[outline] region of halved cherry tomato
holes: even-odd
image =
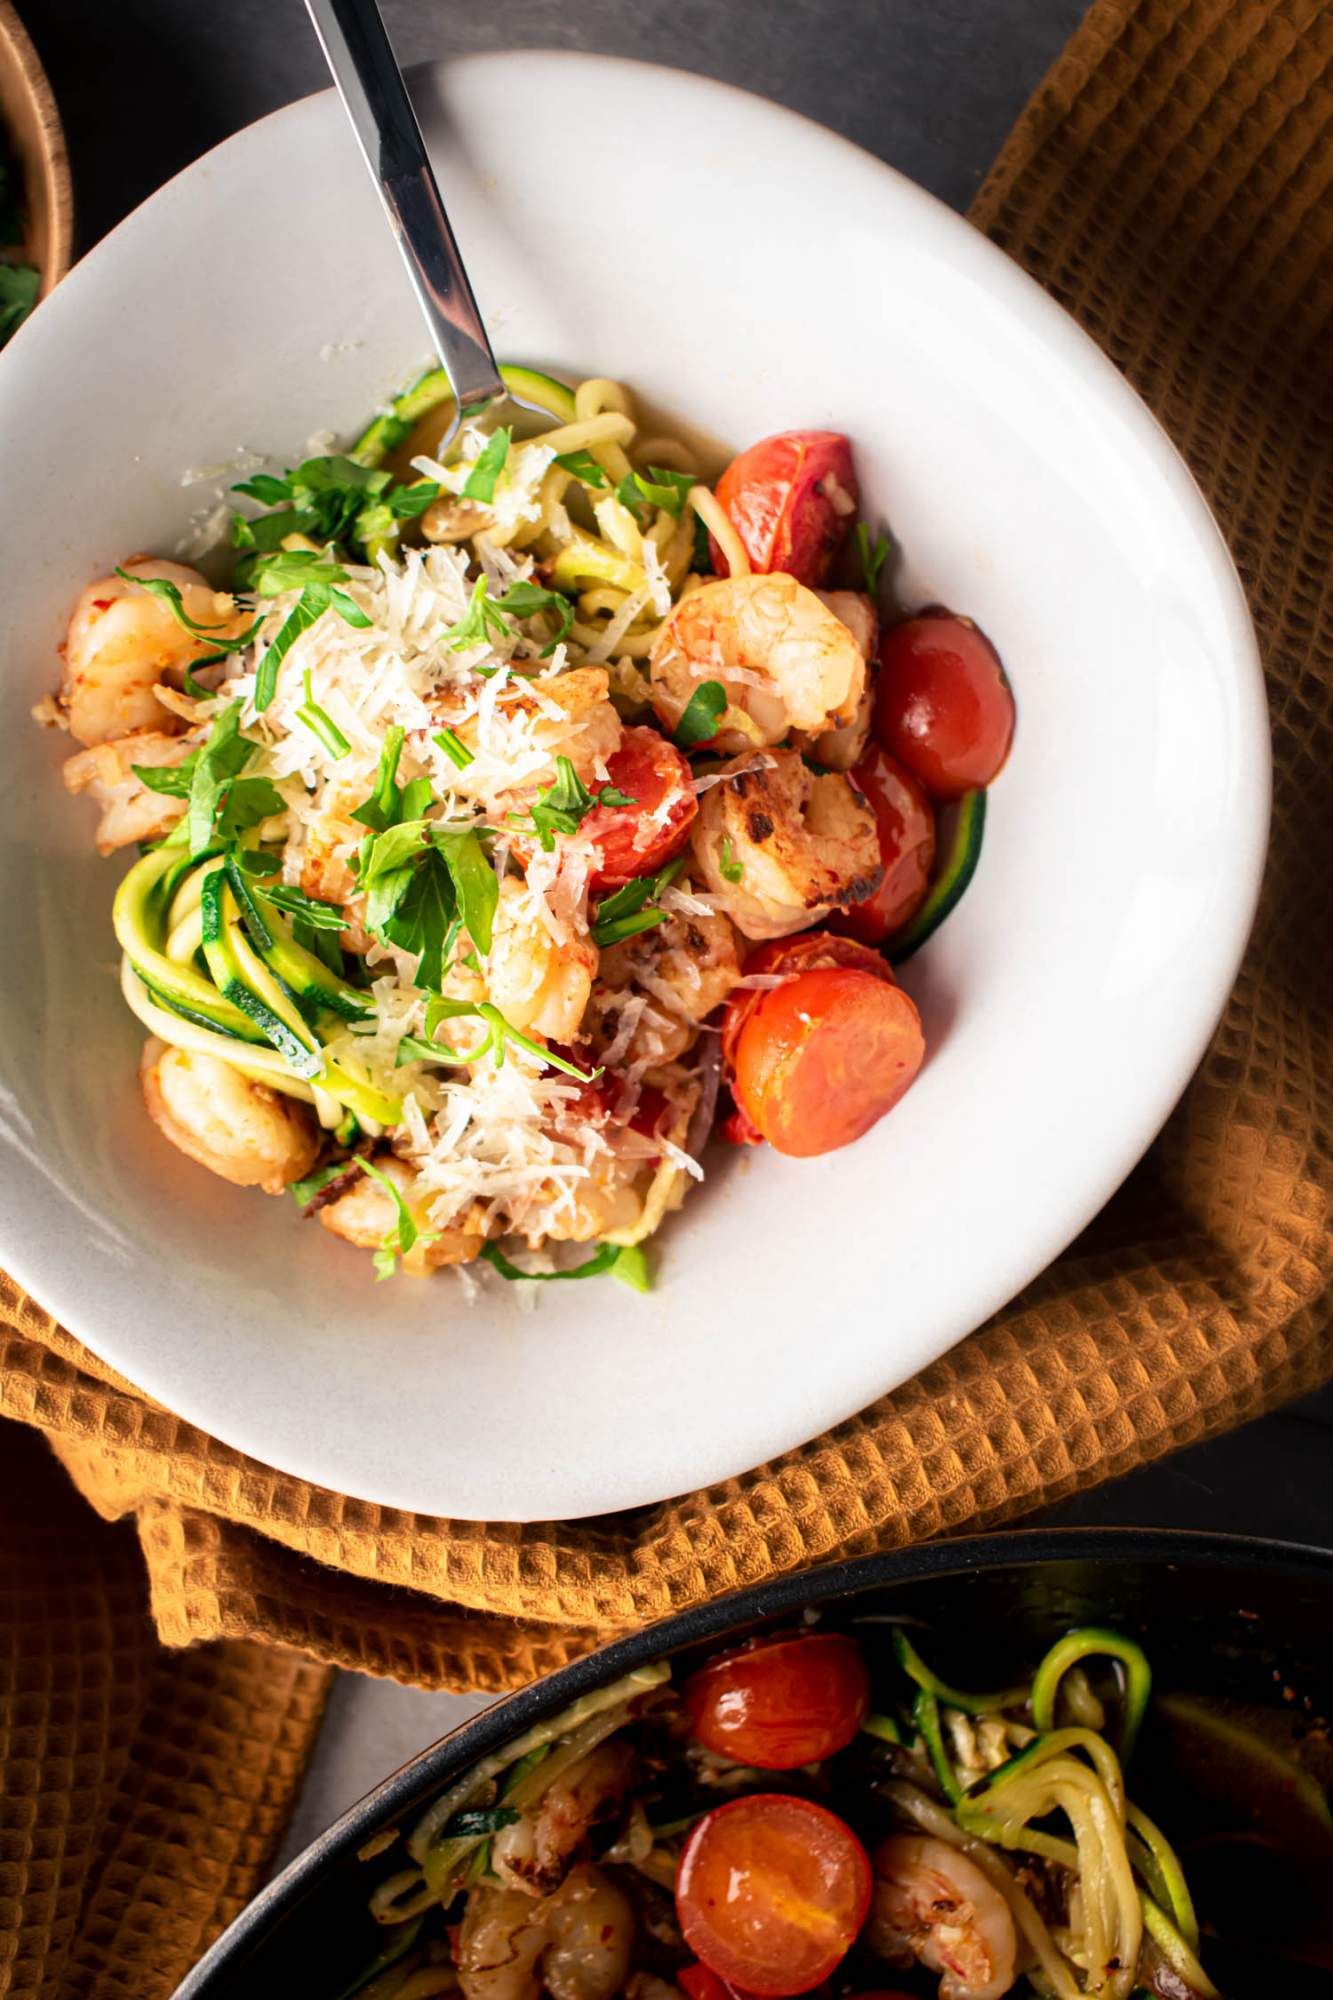
[[[1015,717],[1013,697],[994,646],[971,620],[942,611],[930,611],[889,629],[882,636],[873,728],[880,743],[922,782],[933,798],[952,801],[971,789],[988,786],[1002,768],[1011,746]]]
[[[893,971],[880,954],[861,942],[818,929],[760,943],[745,959],[744,975],[782,976],[813,969],[841,966],[859,969],[889,984],[895,984]],[[722,1055],[728,1070],[733,1066],[739,1035],[749,1017],[769,989],[742,988],[731,995],[726,1004],[722,1027]]]
[[[682,1969],[675,1974],[676,1984],[683,1989],[689,2000],[751,2000],[748,1996],[730,1982],[722,1979],[702,1964],[695,1964]]]
[[[869,898],[829,917],[830,927],[872,944],[880,942],[912,918],[928,893],[935,849],[935,816],[930,800],[919,781],[883,749],[873,745],[850,775],[875,812],[884,872],[880,885]]]
[[[686,1944],[709,1970],[756,1996],[789,1996],[809,1993],[833,1972],[855,1940],[868,1912],[872,1890],[871,1864],[860,1842],[842,1820],[812,1801],[780,1794],[753,1794],[733,1800],[706,1815],[693,1829],[682,1855],[676,1886],[677,1912]]]
[[[683,846],[698,809],[687,759],[654,728],[633,726],[625,730],[619,747],[607,762],[607,783],[635,801],[630,807],[595,806],[583,819],[580,831],[600,848],[603,862],[590,878],[593,892],[606,892],[659,869]]]
[[[787,572],[811,587],[823,581],[856,513],[859,495],[850,441],[843,433],[811,430],[784,432],[762,440],[737,456],[725,470],[715,488],[717,500],[731,520],[756,572]],[[730,574],[726,560],[715,543],[710,543],[714,568],[719,577]]]
[[[739,1112],[776,1151],[804,1158],[834,1150],[859,1138],[897,1103],[919,1071],[926,1050],[919,1015],[909,996],[893,982],[858,968],[829,967],[800,972],[780,987],[763,992],[737,1036],[730,1085]]]
[[[832,1756],[855,1738],[871,1704],[869,1678],[859,1646],[845,1634],[812,1634],[766,1640],[717,1657],[689,1679],[682,1690],[693,1737],[714,1753],[766,1770],[790,1770]]]

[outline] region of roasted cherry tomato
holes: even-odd
[[[682,1854],[676,1886],[677,1911],[685,1942],[698,1958],[721,1979],[759,1997],[808,1994],[835,1970],[861,1930],[872,1897],[872,1870],[864,1848],[845,1823],[823,1807],[802,1798],[778,1794],[753,1794],[736,1799],[707,1814],[695,1827]]]
[[[934,799],[951,800],[972,789],[988,786],[1003,766],[1011,744],[1015,718],[1014,701],[996,650],[972,621],[943,611],[922,614],[884,632],[880,642],[874,729],[879,742],[920,780]]]
[[[744,976],[760,975],[775,976],[828,967],[852,967],[893,985],[894,975],[886,960],[867,945],[822,929],[808,931],[762,943],[749,953],[744,964]],[[722,1027],[722,1055],[728,1071],[733,1067],[738,1037],[748,1018],[765,995],[765,989],[742,988],[727,1000]]]
[[[592,890],[604,893],[661,868],[683,846],[698,808],[687,759],[652,727],[630,727],[623,732],[621,744],[607,762],[607,783],[635,802],[627,807],[596,806],[583,820],[580,831],[600,848],[603,862],[591,879]]]
[[[731,520],[756,572],[787,572],[803,583],[815,587],[826,578],[831,564],[854,519],[858,504],[858,488],[849,438],[839,432],[789,431],[764,439],[737,456],[723,473],[715,489],[717,500]],[[719,576],[730,574],[726,560],[714,541],[711,546],[714,569]]]
[[[873,745],[850,775],[875,812],[884,872],[880,885],[869,898],[829,917],[830,926],[868,943],[879,943],[910,920],[928,894],[935,849],[935,818],[931,802],[920,782],[883,749]]]
[[[729,1036],[724,1029],[724,1053],[730,1044],[728,1079],[739,1117],[726,1128],[728,1136],[743,1143],[756,1134],[782,1153],[803,1157],[834,1150],[857,1139],[892,1108],[913,1081],[924,1059],[925,1045],[917,1009],[880,960],[875,967],[834,962],[795,972],[783,985],[759,992]],[[840,945],[874,956],[865,947],[824,935],[824,950]]]
[[[711,1751],[740,1763],[767,1770],[786,1770],[821,1761],[843,1748],[856,1737],[870,1705],[869,1679],[859,1646],[844,1634],[811,1634],[771,1639],[715,1658],[685,1683],[683,1693],[693,1737]]]
[[[730,1982],[720,1978],[703,1964],[695,1964],[684,1968],[675,1974],[676,1983],[691,2000],[751,2000],[748,1996]]]

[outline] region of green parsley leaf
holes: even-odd
[[[418,956],[415,984],[434,992],[441,983],[445,950],[460,922],[483,952],[489,952],[499,885],[475,830],[441,827],[420,817],[392,826],[365,845],[357,879],[366,894],[365,925],[376,936]]]
[[[548,658],[565,638],[573,624],[574,606],[563,593],[546,588],[528,579],[522,579],[512,584],[498,602],[498,608],[514,617],[525,618],[547,611],[554,612],[559,622],[555,635],[543,649],[540,657]]]
[[[270,706],[275,694],[280,665],[297,638],[314,625],[328,607],[326,598],[318,601],[311,595],[302,595],[280,627],[278,632],[263,654],[256,678],[254,701],[256,710],[263,713]]]
[[[414,984],[424,991],[437,992],[443,976],[445,944],[454,922],[457,900],[452,877],[444,856],[432,848],[423,850],[420,862],[382,879],[393,884],[393,908],[372,927],[370,920],[371,897],[367,899],[367,928],[373,928],[379,936],[418,956]]]
[[[231,841],[244,832],[286,809],[282,796],[268,779],[260,777],[238,777],[223,787],[218,796],[213,833],[218,840]]]
[[[575,834],[586,815],[599,805],[615,808],[635,805],[636,800],[614,786],[603,786],[595,795],[585,787],[568,757],[561,755],[556,758],[557,776],[554,784],[539,791],[528,817],[512,812],[506,815],[508,821],[537,839],[545,852],[554,850],[555,834]]]
[[[689,492],[698,482],[694,476],[650,466],[646,475],[632,470],[616,487],[616,496],[631,512],[654,507],[663,509],[677,519],[681,519]]]
[[[21,264],[0,263],[0,346],[6,344],[35,306],[40,285],[40,273],[33,267]]]
[[[215,652],[195,660],[183,671],[183,685],[185,692],[196,699],[210,701],[216,698],[219,690],[202,684],[195,677],[201,669],[223,663],[226,657],[224,652]]]
[[[719,862],[719,869],[724,879],[733,884],[738,883],[743,879],[744,870],[742,864],[734,860],[731,839],[723,837]]]
[[[656,906],[661,894],[682,871],[687,857],[679,854],[654,874],[636,878],[602,900],[595,911],[591,934],[594,942],[601,950],[664,922],[668,913]]]
[[[346,1172],[350,1162],[343,1160],[327,1164],[303,1179],[290,1183],[287,1190],[295,1200],[298,1207],[302,1208],[335,1179]]]
[[[686,750],[715,738],[728,702],[726,692],[721,682],[706,679],[696,688],[680,718],[672,739],[678,748]]]
[[[277,551],[288,534],[301,534],[325,544],[359,546],[370,556],[395,542],[400,521],[418,516],[439,494],[438,482],[421,480],[395,486],[388,471],[370,468],[344,455],[332,454],[310,458],[281,477],[260,472],[232,489],[279,511],[251,520],[239,515],[233,516],[232,539],[237,547],[264,552]]]
[[[572,474],[584,484],[593,488],[604,488],[611,484],[604,469],[587,450],[579,450],[555,455],[554,463]]]
[[[493,432],[473,463],[461,491],[461,498],[477,500],[488,505],[493,499],[498,481],[505,464],[512,439],[511,427],[502,427]]]
[[[455,625],[445,628],[438,636],[441,643],[447,642],[455,652],[489,644],[492,635],[503,637],[510,629],[508,618],[489,597],[488,579],[482,574],[473,585],[466,612]]]
[[[612,1270],[612,1275],[630,1288],[644,1294],[652,1291],[652,1277],[647,1255],[642,1245],[620,1246],[620,1254]]]
[[[371,828],[374,832],[382,832],[396,821],[401,793],[396,783],[396,774],[405,737],[404,728],[394,724],[387,731],[380,755],[373,792],[351,815],[352,819]]]
[[[178,623],[191,635],[208,637],[219,653],[234,653],[245,649],[253,640],[263,620],[262,614],[243,635],[231,639],[215,637],[222,627],[199,624],[186,613],[180,589],[168,579],[133,575],[118,565],[114,573],[122,579],[143,589],[159,601],[165,603]]]
[[[290,501],[292,497],[291,474],[284,478],[260,471],[248,480],[234,484],[232,490],[254,498],[268,508]]]
[[[872,598],[876,596],[881,572],[891,550],[891,543],[885,534],[879,532],[872,546],[868,525],[862,520],[857,520],[854,531],[854,539],[861,566],[865,590]]]
[[[437,995],[426,1004],[426,1038],[406,1037],[399,1048],[409,1047],[409,1059],[433,1060],[451,1066],[479,1061],[490,1051],[498,1068],[504,1064],[506,1046],[513,1044],[546,1067],[553,1067],[582,1083],[591,1083],[603,1072],[599,1069],[586,1071],[515,1028],[493,1003],[458,1001]],[[462,1055],[446,1049],[434,1041],[435,1030],[443,1021],[473,1016],[483,1022],[489,1032]]]
[[[461,832],[438,828],[431,833],[432,843],[443,858],[453,884],[458,914],[473,943],[483,955],[489,954],[492,945],[493,923],[499,895],[498,879],[475,830]]]
[[[614,1269],[623,1253],[621,1246],[605,1243],[584,1263],[565,1270],[550,1272],[527,1272],[511,1262],[495,1243],[486,1243],[479,1254],[506,1281],[526,1281],[574,1280],[594,1277]]]
[[[198,856],[213,840],[214,828],[227,786],[238,777],[259,746],[240,735],[240,703],[233,703],[215,719],[208,740],[194,753],[184,835],[192,855]]]
[[[310,671],[307,667],[304,676],[305,703],[295,711],[296,719],[311,731],[336,761],[350,753],[350,743],[325,710],[313,700]]]
[[[329,587],[348,581],[348,571],[325,553],[305,549],[291,550],[279,549],[257,561],[250,572],[250,586],[262,596],[271,598],[295,590],[304,590],[311,585]]]
[[[447,727],[433,734],[432,740],[459,770],[464,769],[474,761],[474,755],[467,747],[453,729]]]
[[[192,752],[177,766],[131,766],[131,771],[148,790],[164,796],[189,799],[192,774],[197,752]]]
[[[410,483],[393,487],[387,497],[387,503],[398,521],[418,518],[439,496],[441,489],[438,482],[425,479],[419,479]]]
[[[396,1213],[396,1221],[386,1233],[375,1253],[374,1262],[377,1278],[381,1280],[395,1275],[398,1257],[407,1255],[418,1241],[426,1244],[435,1240],[435,1233],[420,1231],[399,1188],[389,1175],[362,1157],[359,1163],[365,1173],[381,1185],[392,1198]]]
[[[701,576],[711,576],[714,572],[710,535],[707,525],[702,516],[695,511],[693,521],[693,547],[691,565],[693,572]]]
[[[279,667],[293,643],[329,609],[334,609],[349,626],[365,629],[372,623],[369,617],[339,585],[350,579],[342,566],[316,551],[283,549],[257,557],[250,570],[250,585],[263,597],[275,597],[297,589],[301,594],[260,661],[254,699],[256,710],[262,713],[271,703],[276,689]]]

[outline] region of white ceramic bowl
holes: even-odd
[[[8,646],[0,737],[0,917],[7,950],[0,1041],[4,1264],[98,1353],[174,1410],[259,1459],[356,1497],[476,1519],[571,1516],[635,1505],[742,1471],[843,1418],[945,1351],[1055,1256],[1111,1193],[1160,1126],[1201,1054],[1233,978],[1256,898],[1268,819],[1268,743],[1260,673],[1241,589],[1206,507],[1161,431],[1092,344],[1000,252],[920,190],[831,134],[751,97],[687,76],[608,60],[543,54],[477,58],[421,77],[420,103],[449,204],[499,351],[572,373],[607,371],[736,445],[793,424],[838,427],[854,436],[864,492],[901,541],[905,601],[942,600],[975,616],[1000,647],[1019,697],[1017,746],[993,796],[981,868],[962,905],[905,975],[926,1021],[929,1065],[894,1114],[851,1150],[805,1163],[717,1148],[708,1182],[661,1238],[659,1289],[644,1301],[609,1281],[548,1288],[531,1315],[500,1285],[469,1309],[453,1281],[374,1283],[368,1258],[299,1223],[290,1205],[227,1187],[169,1149],[144,1116],[134,1071],[141,1033],[117,993],[109,904],[119,871],[92,854],[90,812],[58,783],[64,741],[30,726],[28,708],[53,682],[66,610],[82,583],[134,550],[171,551],[203,492],[181,476],[255,448],[288,463],[318,430],[350,430],[424,359],[415,309],[339,106],[326,94],[242,132],[170,184],[81,263],[0,360],[0,421],[10,499],[0,567]]]

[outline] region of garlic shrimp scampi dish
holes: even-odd
[[[971,621],[934,609],[894,622],[881,616],[886,540],[863,523],[850,440],[832,432],[785,432],[741,453],[712,484],[686,443],[644,433],[624,388],[600,378],[571,387],[530,369],[504,370],[526,409],[452,422],[444,377],[425,375],[348,447],[238,484],[228,589],[179,562],[131,553],[81,595],[70,620],[60,690],[38,713],[75,739],[63,779],[99,807],[98,850],[140,849],[113,900],[124,1000],[148,1033],[139,1068],[144,1104],[162,1139],[232,1184],[287,1194],[328,1233],[373,1253],[379,1275],[485,1262],[503,1278],[564,1279],[608,1271],[646,1288],[645,1242],[704,1172],[697,1158],[716,1121],[728,1139],[808,1156],[854,1141],[898,1102],[924,1059],[921,1020],[893,970],[949,912],[976,866],[987,786],[1008,754],[1014,706],[996,654]]]
[[[866,1620],[853,1634],[814,1626],[766,1634],[690,1666],[678,1683],[665,1661],[640,1669],[495,1752],[461,1776],[407,1833],[380,1834],[362,1854],[382,1872],[368,1906],[385,1937],[340,2000],[420,2000],[439,1993],[486,2000],[731,2000],[819,1993],[826,2000],[991,2000],[1027,1995],[1049,2000],[1216,2000],[1183,1870],[1167,1836],[1130,1796],[1126,1782],[1151,1694],[1151,1669],[1139,1644],[1108,1628],[1082,1627],[1063,1635],[1022,1685],[972,1694],[940,1680],[903,1627]]]

